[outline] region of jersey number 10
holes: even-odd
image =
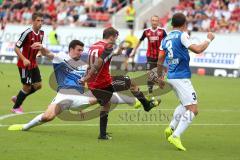
[[[98,58],[98,51],[100,50],[96,49],[92,49],[94,50],[90,50],[89,53],[89,64],[90,66],[94,64],[96,59]]]

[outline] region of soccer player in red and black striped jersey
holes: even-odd
[[[143,94],[135,84],[131,81],[129,77],[125,76],[114,76],[112,77],[110,73],[109,68],[111,62],[112,56],[121,54],[124,47],[120,45],[116,51],[113,51],[113,47],[118,37],[118,31],[110,26],[103,31],[103,40],[99,41],[92,45],[89,49],[89,68],[87,73],[85,77],[81,79],[82,83],[88,82],[88,86],[92,93],[96,98],[98,102],[101,106],[100,117],[100,136],[97,138],[107,140],[112,138],[106,132],[108,120],[108,114],[110,107],[110,100],[114,91],[115,92],[131,89],[130,90],[132,93],[143,105],[145,111],[150,111],[155,105],[152,101],[148,101]]]
[[[158,56],[162,53],[159,48],[160,48],[160,45],[163,38],[167,36],[167,34],[165,30],[159,27],[159,17],[156,15],[155,15],[151,17],[151,28],[149,28],[145,29],[137,45],[133,50],[130,56],[133,57],[136,53],[136,51],[140,45],[142,41],[146,38],[148,39],[148,46],[146,55],[147,59],[147,70],[152,70],[152,69],[157,67]],[[147,83],[148,85],[148,89],[150,95],[153,91],[153,87],[154,83],[152,81],[148,81]]]
[[[21,35],[15,46],[15,51],[18,56],[18,62],[17,64],[20,75],[21,81],[23,85],[22,89],[19,92],[17,96],[12,96],[12,101],[14,102],[14,106],[13,107],[12,112],[17,113],[22,113],[23,111],[21,106],[26,97],[33,93],[41,88],[41,77],[39,69],[36,61],[36,57],[39,51],[39,50],[33,49],[32,50],[31,45],[36,42],[41,42],[42,44],[44,33],[41,29],[43,21],[43,17],[42,13],[36,12],[32,14],[32,27],[24,31]]]
[[[118,37],[118,31],[115,29],[111,27],[107,28],[103,31],[103,40],[99,41],[92,45],[89,49],[89,69],[87,75],[82,79],[82,83],[88,82],[88,86],[92,93],[96,98],[101,106],[102,107],[100,113],[100,132],[99,139],[111,139],[111,138],[106,132],[108,120],[108,113],[110,109],[110,100],[114,91],[114,89],[112,83],[112,78],[110,74],[109,68],[113,54],[113,46],[115,43]]]

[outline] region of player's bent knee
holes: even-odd
[[[131,79],[129,83],[130,87],[130,91],[138,91],[138,88],[136,84],[135,84]]]
[[[192,111],[196,117],[198,114],[198,109],[194,109],[196,110]]]
[[[32,86],[34,87],[33,88],[36,90],[38,90],[42,88],[42,84],[37,84]]]
[[[31,85],[23,85],[23,90],[24,92],[29,93],[31,90]]]
[[[199,112],[198,113],[198,109],[197,104],[192,105],[188,106],[187,105],[187,109],[193,112],[195,116],[197,116]]]

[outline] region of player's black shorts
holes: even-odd
[[[30,85],[36,83],[41,82],[41,78],[40,71],[38,67],[34,68],[29,70],[29,69],[22,68],[18,68],[19,70],[21,80],[22,84],[25,84]]]
[[[134,21],[133,20],[129,20],[128,22],[127,20],[127,25],[129,29],[133,29],[134,27]]]
[[[122,91],[129,90],[131,85],[131,81],[129,77],[127,76],[112,76],[112,83],[114,90],[114,92],[118,92]]]
[[[157,67],[157,65],[158,59],[156,58],[147,57],[147,64],[146,69],[148,70],[152,70],[152,69]]]
[[[109,85],[108,87],[101,89],[97,89],[91,90],[92,94],[97,98],[98,103],[102,106],[103,106],[109,102],[113,94],[113,92],[117,92],[124,91],[130,89],[131,83],[131,81],[129,77],[127,76],[112,76],[112,85]]]
[[[113,94],[114,90],[113,86],[111,85],[110,85],[106,87],[101,89],[95,89],[91,90],[92,94],[96,97],[98,102],[101,106],[105,106],[110,100]]]

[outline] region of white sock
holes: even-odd
[[[112,102],[110,103],[117,104],[127,104],[134,105],[136,101],[136,98],[132,98],[132,97],[117,93],[113,93],[113,95],[110,101]]]
[[[177,106],[174,112],[172,121],[170,122],[170,126],[174,131],[177,127],[177,126],[179,123],[181,116],[186,112],[186,108],[182,105],[181,104]]]
[[[192,121],[195,116],[193,112],[189,110],[187,110],[181,117],[180,121],[176,129],[173,134],[174,137],[180,137],[181,135],[188,127],[192,122]]]
[[[45,122],[42,122],[42,117],[43,113],[37,116],[28,123],[24,125],[23,130],[28,130],[33,127],[43,124]]]

